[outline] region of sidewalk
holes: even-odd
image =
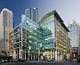
[[[34,63],[46,63],[49,62],[47,63],[52,62],[57,62],[55,61],[37,61],[33,60],[35,61],[27,61],[25,62]]]

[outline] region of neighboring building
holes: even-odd
[[[0,55],[2,55],[2,51],[4,50],[4,45],[3,40],[4,42],[3,37],[3,24],[2,19],[2,15],[0,13]],[[3,54],[4,54],[4,53],[3,52]]]
[[[5,54],[5,55],[10,55],[8,53],[9,52],[9,33],[13,30],[13,14],[12,11],[10,11],[9,9],[5,8],[1,11],[1,14],[0,14],[0,44],[1,44],[1,47],[0,48],[2,48],[0,49],[0,53],[1,55],[3,54]],[[1,53],[3,53],[1,54]]]
[[[13,53],[14,59],[18,60],[19,59],[23,59],[28,60],[32,59],[33,55],[34,55],[35,55],[36,47],[33,46],[36,46],[36,42],[39,41],[36,35],[36,32],[35,31],[37,27],[36,23],[27,17],[25,16],[27,15],[22,15],[22,19],[21,17],[22,20],[20,24],[14,29],[14,55]],[[34,59],[37,57],[35,56],[34,56],[35,58]]]
[[[60,17],[56,11],[53,11],[48,13],[37,23],[41,26],[47,28],[50,30],[51,30],[52,34],[52,37],[49,38],[53,40],[52,43],[46,44],[47,45],[50,47],[47,47],[47,51],[46,48],[44,53],[43,51],[43,55],[49,57],[51,59],[59,60],[63,60],[67,58],[64,58],[67,56],[69,60],[70,50],[70,40],[68,36],[69,29],[68,31],[68,29],[65,25],[63,21]]]
[[[13,32],[14,30],[14,45],[13,58],[15,60],[19,60],[17,59],[22,58],[22,54],[21,56],[22,52],[22,46],[21,48],[22,40],[22,32],[20,27],[18,26],[15,28],[14,28]]]
[[[41,59],[42,55],[43,57],[43,52],[45,48],[47,50],[48,47],[51,48],[49,47],[53,47],[51,43],[53,42],[52,39],[49,38],[49,37],[53,38],[52,37],[51,33],[52,35],[51,31],[46,28],[44,28],[40,27],[37,23],[28,18],[26,15],[22,15],[22,19],[21,17],[22,20],[20,24],[14,29],[14,51],[13,58],[17,60],[19,59],[32,60],[37,60]],[[49,45],[46,45],[47,44]]]
[[[25,10],[25,15],[31,19],[32,20],[36,22],[38,21],[38,8],[29,8]]]
[[[77,58],[78,50],[78,49],[80,46],[80,25],[79,25],[74,21],[73,23],[68,26],[69,30],[70,30],[69,34],[70,40],[71,38],[72,51],[72,57],[73,55],[72,59],[73,59]]]
[[[74,21],[73,23],[68,26],[69,30],[70,30],[69,34],[70,40],[71,38],[71,43],[72,47],[78,47],[80,43],[79,40],[80,35],[79,37],[80,33],[80,26]]]
[[[9,52],[8,50],[9,56],[13,56],[14,46],[14,32],[13,31],[9,33]]]

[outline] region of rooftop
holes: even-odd
[[[43,22],[44,22],[45,19],[52,15],[54,15],[54,17],[56,17],[59,21],[60,23],[66,30],[67,31],[69,32],[68,28],[66,26],[63,21],[59,15],[56,11],[55,9],[54,11],[52,11],[48,13],[44,16],[42,18],[38,23],[41,24]]]

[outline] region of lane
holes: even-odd
[[[80,63],[74,62],[69,62],[71,61],[67,62],[65,61],[63,62],[38,62],[40,63],[36,62],[21,62],[9,63],[4,63],[0,64],[1,65],[80,65]]]

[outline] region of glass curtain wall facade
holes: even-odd
[[[55,60],[55,53],[56,43],[55,39],[56,41],[56,35],[55,28],[54,15],[48,14],[46,14],[41,20],[40,22],[39,20],[39,25],[50,30],[52,33],[53,34],[49,37],[44,39],[46,40],[46,42],[45,46],[45,50],[43,54],[45,56],[48,58],[53,59],[51,60]],[[51,16],[50,17],[50,15],[51,15]],[[46,48],[46,46],[47,46],[47,47]],[[46,51],[46,49],[47,49],[47,50]]]
[[[38,20],[38,8],[29,8],[25,10],[25,15],[29,18],[31,19],[35,22],[39,21]]]
[[[80,26],[74,21],[73,23],[68,26],[69,30],[70,30],[69,35],[69,36],[71,39],[71,43],[72,47],[78,47],[80,43],[79,40],[80,28]]]
[[[14,58],[20,59],[31,60],[41,60],[41,57],[45,56],[45,54],[42,54],[45,52],[46,54],[45,50],[49,51],[48,50],[49,48],[53,48],[55,46],[52,45],[53,41],[52,38],[53,40],[52,33],[49,29],[42,27],[41,27],[36,23],[30,19],[25,15],[22,15],[22,20],[21,24],[14,29],[14,33],[15,37],[14,38],[15,42],[14,46],[15,50],[14,55],[16,56]]]
[[[72,51],[71,56],[73,57],[70,59],[74,59],[72,60],[77,59],[78,51],[79,53],[80,43],[80,25],[78,25],[74,20],[73,23],[68,26],[69,30],[70,30],[69,34],[70,40],[71,38]]]
[[[22,16],[21,20],[22,18],[20,25],[15,28],[14,31],[15,37],[14,41],[15,39],[15,45],[14,43],[15,49],[14,56],[18,59],[24,59],[29,61],[30,60],[38,60],[38,61],[43,59],[44,57],[44,59],[59,60],[64,60],[64,56],[66,55],[69,59],[70,48],[67,49],[67,47],[70,47],[70,40],[68,36],[69,29],[68,31],[67,27],[64,24],[62,20],[59,15],[58,15],[56,11],[51,11],[53,12],[50,12],[47,14],[37,23],[25,15],[22,15]]]
[[[37,44],[39,42],[39,39],[37,38],[37,32],[35,31],[37,27],[36,27],[37,25],[32,20],[27,17],[26,17],[26,15],[22,15],[22,21],[21,24],[14,29],[14,35],[15,35],[15,44],[14,45],[15,47],[14,47],[16,51],[16,56],[17,56],[17,59],[33,60],[32,59],[37,59],[37,55],[39,54],[36,52],[38,47]],[[21,49],[21,52],[20,52],[20,49]],[[18,32],[18,31],[20,31]],[[17,50],[16,49],[17,49]],[[15,52],[14,52],[15,53]],[[15,54],[14,55],[15,55]],[[21,58],[20,58],[21,57]]]
[[[39,25],[41,25],[41,26],[49,29],[50,31],[51,29],[52,34],[52,38],[51,36],[53,43],[52,41],[52,46],[49,47],[51,48],[47,48],[51,51],[46,51],[46,49],[44,54],[47,54],[45,55],[52,59],[53,58],[53,59],[57,60],[61,61],[59,60],[64,60],[64,55],[70,56],[68,55],[71,54],[66,51],[68,51],[67,47],[70,46],[70,40],[68,36],[68,34],[69,30],[67,28],[64,24],[62,20],[56,11],[53,11],[48,13],[39,21]],[[50,46],[50,43],[49,44]],[[70,52],[70,49],[69,50]],[[49,54],[49,55],[48,56],[48,54]],[[53,57],[52,57],[52,56],[53,56]]]

